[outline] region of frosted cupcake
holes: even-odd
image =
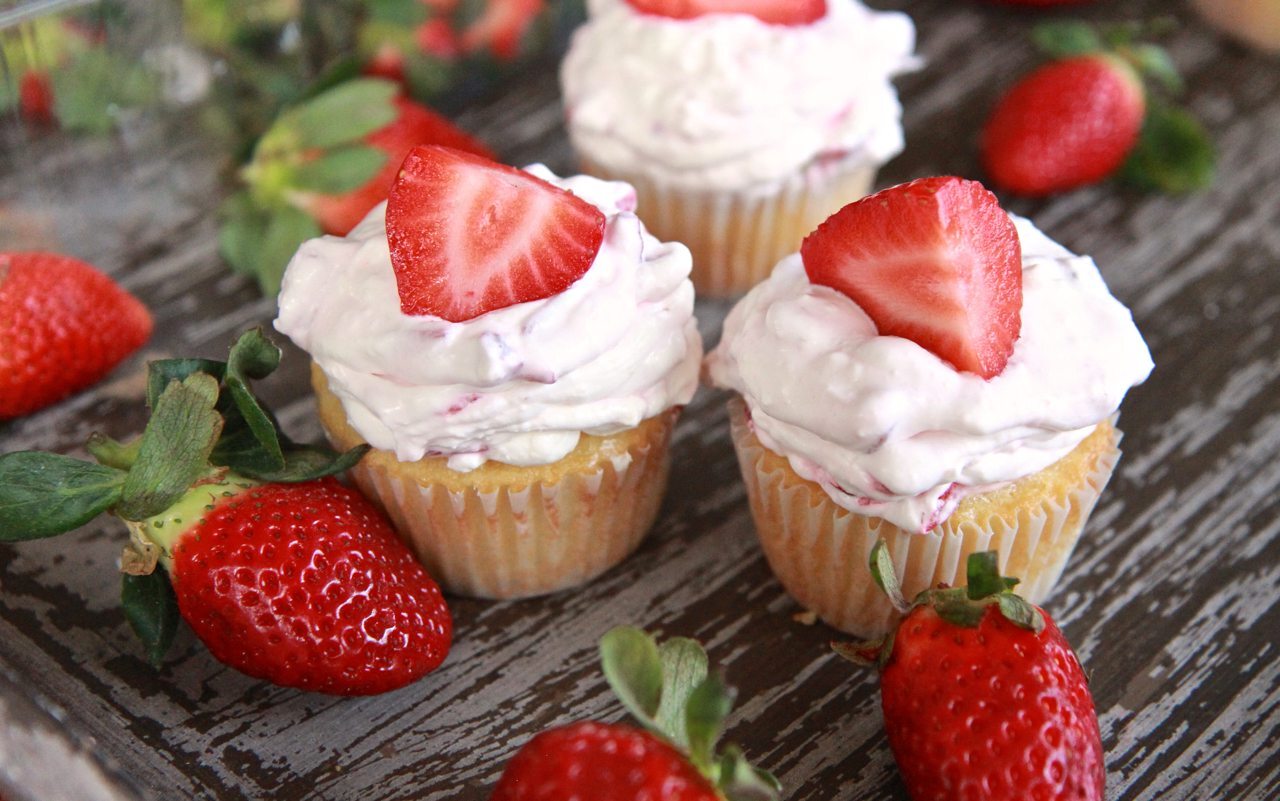
[[[683,245],[656,241],[636,217],[633,188],[584,176],[560,179],[538,164],[523,172],[446,148],[425,147],[410,153],[387,203],[378,207],[345,238],[325,237],[304,243],[285,272],[276,327],[311,354],[321,424],[340,448],[368,442],[374,449],[354,471],[361,489],[384,506],[399,531],[440,583],[455,594],[507,599],[549,592],[587,581],[630,554],[654,521],[665,482],[669,439],[678,411],[695,391],[702,345],[694,324],[689,252]]]
[[[1193,4],[1205,18],[1240,41],[1270,53],[1280,53],[1280,0],[1194,0]]]
[[[728,315],[721,343],[706,361],[710,381],[739,394],[731,403],[733,435],[760,539],[771,567],[790,594],[836,628],[866,637],[882,635],[894,614],[868,574],[867,557],[877,539],[886,539],[907,597],[936,584],[964,585],[966,557],[976,551],[998,550],[1002,574],[1022,578],[1021,594],[1038,604],[1050,593],[1119,457],[1115,413],[1127,389],[1146,378],[1153,363],[1127,309],[1111,296],[1091,259],[1071,254],[1023,219],[1011,219],[980,184],[955,178],[932,178],[889,189],[844,208],[815,231]]]
[[[628,181],[637,188],[645,221],[657,236],[686,243],[694,255],[693,279],[699,293],[723,296],[742,292],[766,276],[780,257],[796,250],[803,236],[835,210],[870,190],[878,167],[902,150],[901,108],[890,78],[913,67],[914,27],[905,14],[874,12],[854,0],[813,0],[741,3],[742,13],[732,13],[736,3],[653,0],[589,0],[589,21],[576,31],[561,71],[568,132],[587,173]]]

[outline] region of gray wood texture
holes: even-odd
[[[338,699],[275,688],[224,668],[184,629],[160,673],[148,667],[118,607],[121,527],[105,519],[61,540],[0,547],[0,722],[23,743],[56,731],[58,743],[20,757],[0,734],[0,792],[18,798],[484,800],[508,757],[537,730],[574,719],[622,717],[596,667],[595,642],[608,627],[623,622],[702,639],[741,695],[727,732],[757,763],[776,771],[794,800],[905,799],[882,730],[875,680],[830,653],[831,629],[794,622],[795,607],[771,576],[756,543],[730,444],[722,395],[704,389],[687,409],[677,433],[671,486],[659,521],[638,553],[591,585],[551,597],[505,604],[455,599],[456,645],[443,668],[414,686],[378,698]],[[1185,23],[1168,44],[1188,80],[1187,102],[1212,130],[1220,148],[1220,176],[1213,190],[1182,198],[1140,195],[1107,183],[1041,202],[1009,201],[1066,246],[1095,256],[1116,295],[1131,306],[1156,358],[1157,370],[1123,405],[1124,458],[1048,608],[1059,619],[1092,675],[1107,759],[1109,797],[1120,799],[1280,799],[1280,306],[1280,63],[1231,44],[1204,26],[1180,4],[1150,1],[1089,6],[1078,12],[1096,18],[1174,12]],[[201,140],[143,130],[130,140],[84,146],[55,135],[33,138],[0,169],[0,247],[55,247],[96,262],[150,304],[158,324],[150,346],[98,387],[41,414],[0,427],[0,448],[75,452],[93,429],[124,438],[143,424],[141,371],[145,358],[181,353],[220,356],[239,330],[271,320],[274,305],[220,263],[214,247],[219,165]],[[928,67],[898,82],[906,109],[907,151],[880,173],[880,186],[938,172],[979,176],[976,134],[999,90],[1035,60],[1025,33],[1043,15],[954,0],[880,0],[915,15]],[[574,163],[562,129],[554,70],[530,73],[493,102],[469,109],[459,119],[516,164],[540,160],[563,172]],[[290,349],[284,370],[264,388],[293,433],[318,435],[301,356]],[[38,789],[20,770],[43,759],[55,767],[86,761],[93,788]],[[704,333],[714,342],[727,303],[699,305]]]

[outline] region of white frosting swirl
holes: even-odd
[[[582,176],[560,179],[539,164],[526,170],[596,205],[607,217],[603,244],[588,272],[559,295],[499,309],[462,322],[402,314],[385,230],[385,204],[378,206],[345,238],[327,236],[307,241],[290,262],[285,275],[275,327],[309,353],[326,374],[353,427],[374,447],[394,451],[401,461],[415,461],[426,455],[448,455],[449,468],[465,472],[491,460],[522,466],[552,463],[574,450],[582,433],[605,435],[631,427],[691,398],[696,388],[702,349],[692,312],[695,292],[688,278],[692,259],[684,245],[655,240],[634,214],[635,194],[630,185]]]
[[[590,0],[590,19],[576,31],[561,71],[569,134],[577,150],[591,161],[624,174],[637,172],[690,189],[738,189],[780,182],[818,160],[856,159],[878,165],[902,151],[901,106],[889,78],[916,66],[913,23],[904,13],[871,11],[856,0],[827,0],[827,15],[809,25],[772,25],[746,14],[711,14],[684,21],[637,12],[624,0]]]
[[[903,338],[878,335],[874,323],[851,299],[835,290],[809,283],[798,253],[786,258],[728,314],[721,344],[706,359],[711,382],[743,394],[757,436],[766,447],[786,457],[799,475],[820,484],[837,504],[856,513],[882,517],[906,530],[928,531],[948,517],[962,498],[1043,470],[1067,454],[1118,407],[1128,388],[1144,381],[1154,364],[1128,310],[1109,293],[1092,259],[1071,254],[1024,219],[1014,217],[1023,252],[1022,331],[1005,371],[989,380],[957,370],[919,345]]]

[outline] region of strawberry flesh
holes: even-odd
[[[1019,334],[1022,293],[1021,250],[1015,227],[994,196],[979,183],[954,177],[933,177],[894,187],[845,206],[805,238],[800,251],[809,281],[838,290],[859,305],[873,321],[881,335],[907,338],[959,369],[988,379],[1002,373]]]
[[[670,745],[653,735],[627,726],[580,722],[542,732],[531,740],[512,758],[491,797],[491,801],[563,801],[574,798],[602,801],[719,801],[723,798],[688,760]]]
[[[388,238],[403,314],[430,315],[457,323],[491,311],[556,295],[578,280],[590,268],[603,240],[606,217],[593,205],[526,172],[466,153],[436,145],[415,148],[407,157],[389,197],[386,216]]]
[[[22,416],[46,407],[99,381],[150,337],[153,323],[147,308],[110,278],[84,262],[54,253],[0,253],[0,420]]]
[[[982,132],[981,150],[984,167],[996,185],[1025,196],[1041,196],[1094,183],[1117,171],[1137,143],[1146,111],[1145,95],[1140,78],[1126,63],[1111,55],[1089,55],[1055,61],[1034,71],[1013,86],[998,103]]]
[[[827,12],[827,0],[626,0],[638,12],[676,19],[687,20],[710,14],[749,14],[768,24],[783,25],[806,25],[821,19]]]
[[[218,660],[245,673],[284,686],[339,695],[375,694],[402,687],[437,667],[447,655],[451,638],[451,618],[438,586],[395,535],[387,522],[362,495],[330,478],[295,484],[265,484],[218,502],[206,516],[179,537],[173,551],[172,581],[182,616]]]

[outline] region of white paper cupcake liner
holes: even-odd
[[[583,171],[599,177],[625,181],[636,187],[638,202],[637,212],[650,232],[663,241],[678,241],[689,247],[693,257],[692,280],[699,295],[725,297],[743,293],[766,277],[781,258],[797,251],[804,237],[844,205],[866,195],[872,187],[877,168],[860,160],[850,160],[814,166],[764,191],[757,187],[734,191],[689,190],[668,186],[639,173],[619,173],[584,160]]]
[[[907,532],[879,518],[858,515],[835,504],[818,485],[800,478],[780,455],[770,453],[751,431],[740,398],[730,402],[733,437],[762,548],[775,575],[793,598],[833,627],[862,638],[885,635],[897,615],[872,578],[867,563],[876,540],[885,539],[907,598],[940,583],[954,586],[966,584],[966,562],[970,553],[996,549],[1002,573],[1022,579],[1017,591],[1033,603],[1041,603],[1053,589],[1096,502],[1119,460],[1119,432],[1108,426],[1110,441],[1080,482],[1061,495],[997,509],[980,524],[969,519],[957,524],[958,513],[929,533]]]

